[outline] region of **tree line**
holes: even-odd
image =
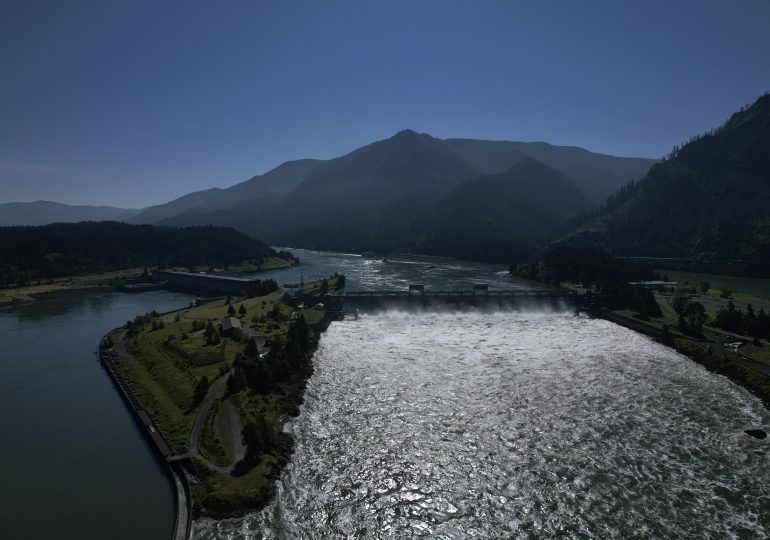
[[[639,263],[617,258],[600,249],[563,246],[555,246],[541,252],[539,256],[527,262],[513,265],[509,268],[510,273],[525,279],[544,282],[558,286],[565,282],[581,286],[598,294],[603,305],[611,309],[631,309],[643,317],[660,316],[661,312],[652,292],[648,289],[632,283],[657,279],[658,277],[652,269]]]
[[[153,266],[161,267],[176,266],[186,267],[201,266],[229,266],[248,260],[259,260],[280,254],[262,242],[227,227],[202,226],[179,228],[136,225],[114,222],[83,222],[79,223],[63,223],[39,226],[0,227],[0,287],[23,286],[34,280],[113,271],[127,268]],[[282,256],[292,256],[283,252]]]

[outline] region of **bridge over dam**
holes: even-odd
[[[432,290],[418,289],[411,285],[410,290],[372,290],[350,291],[342,295],[310,296],[301,296],[302,301],[307,305],[322,303],[327,311],[349,314],[381,311],[391,309],[408,311],[413,310],[471,309],[484,310],[515,309],[565,309],[577,311],[591,312],[599,306],[595,297],[571,291],[552,289],[506,290],[495,291],[486,289],[458,290]]]

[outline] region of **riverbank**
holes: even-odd
[[[725,376],[737,384],[744,387],[759,398],[770,411],[770,366],[766,366],[745,358],[726,348],[721,344],[704,338],[698,339],[673,331],[667,331],[657,324],[642,321],[619,313],[601,309],[599,316],[607,320],[648,336],[682,354],[711,371]]]
[[[44,300],[76,294],[81,294],[91,292],[103,292],[111,290],[121,284],[127,283],[131,280],[141,277],[142,269],[136,268],[125,269],[125,270],[46,280],[37,281],[32,284],[23,287],[0,289],[0,309],[17,305],[23,303],[39,300]]]
[[[105,337],[103,350],[110,366],[129,391],[128,405],[143,411],[149,423],[140,417],[140,424],[167,466],[180,468],[190,480],[189,514],[215,518],[231,517],[263,507],[273,495],[275,481],[291,455],[294,440],[282,430],[285,419],[298,415],[306,382],[312,371],[311,357],[318,342],[318,334],[327,327],[331,316],[318,307],[293,306],[286,300],[285,291],[281,290],[262,297],[216,300],[161,314],[151,313],[139,317]],[[333,278],[328,280],[331,289],[337,285]],[[320,282],[307,285],[320,290]]]
[[[116,289],[122,292],[146,292],[162,288],[161,284],[152,284],[144,285],[144,268],[135,267],[114,271],[58,278],[34,280],[31,284],[21,287],[11,287],[0,290],[0,309],[38,300],[45,300],[68,295],[95,292],[103,292]],[[291,259],[277,256],[268,258],[259,265],[245,263],[227,268],[217,268],[211,273],[217,275],[238,277],[252,274],[261,274],[291,268],[299,264],[296,259]]]
[[[187,540],[191,537],[192,527],[192,509],[189,485],[184,471],[179,464],[170,463],[168,459],[171,455],[170,448],[157,429],[149,416],[141,406],[126,382],[112,364],[114,353],[110,353],[104,346],[105,342],[118,330],[114,330],[103,337],[99,344],[98,353],[100,362],[109,376],[122,399],[134,418],[140,430],[153,450],[161,466],[166,473],[169,481],[172,486],[176,505],[174,530],[172,536],[172,540]]]

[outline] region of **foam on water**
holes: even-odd
[[[376,538],[426,536],[442,538],[641,537],[672,538],[766,538],[770,533],[769,444],[742,435],[745,427],[768,426],[768,416],[760,402],[741,388],[643,336],[603,320],[577,318],[565,313],[389,313],[333,324],[322,338],[300,416],[288,427],[296,438],[296,451],[278,483],[276,500],[263,511],[237,520],[196,522],[197,538]]]

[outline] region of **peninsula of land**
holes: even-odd
[[[127,391],[129,406],[144,411],[146,432],[162,459],[169,465],[182,465],[190,491],[194,516],[223,517],[237,515],[263,506],[272,496],[275,480],[291,455],[293,440],[281,429],[285,420],[298,414],[306,381],[312,371],[311,357],[319,337],[334,315],[324,310],[322,294],[341,290],[345,283],[344,276],[336,275],[326,279],[304,284],[301,290],[280,288],[271,280],[266,280],[258,294],[193,302],[188,307],[164,314],[150,313],[138,316],[102,339],[101,352],[107,366]]]

